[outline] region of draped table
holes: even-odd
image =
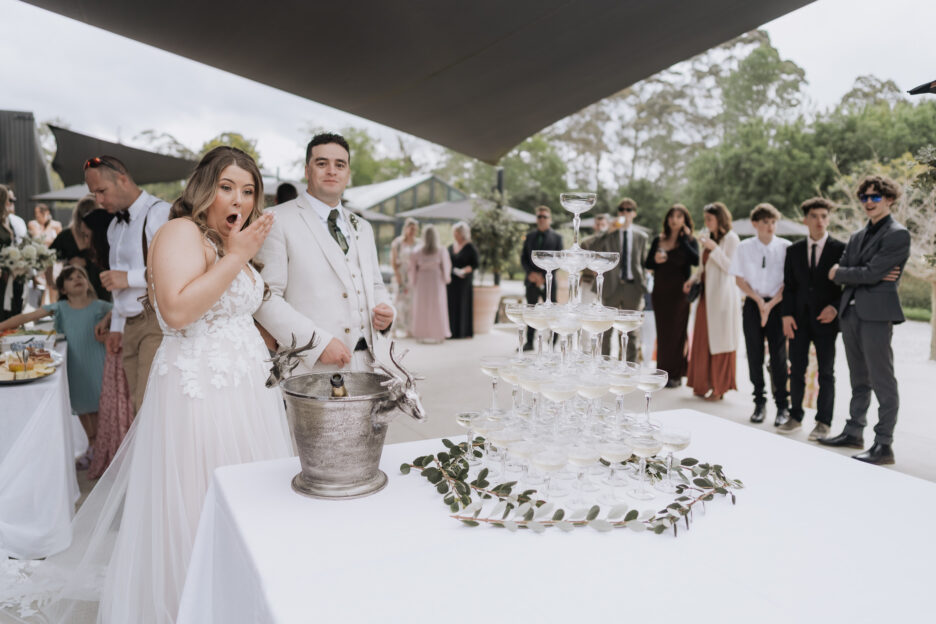
[[[0,386],[0,555],[28,559],[45,557],[65,549],[71,541],[71,520],[80,494],[75,469],[75,458],[86,450],[88,442],[80,423],[71,411],[65,359],[55,373],[41,380],[21,385]],[[66,357],[66,345],[64,341],[55,347],[62,356]]]
[[[919,621],[929,611],[936,547],[929,524],[936,513],[936,484],[775,435],[771,429],[744,426],[688,409],[656,414],[659,421],[693,431],[692,445],[681,455],[723,465],[727,476],[744,481],[735,506],[718,497],[676,538],[620,529],[605,534],[583,527],[566,534],[554,528],[543,533],[465,526],[451,519],[436,490],[419,474],[400,475],[399,464],[444,449],[438,439],[386,446],[380,467],[391,477],[387,488],[371,497],[348,501],[306,499],[290,490],[290,479],[300,470],[297,457],[217,469],[203,510],[177,623],[441,622],[524,621],[573,623],[594,621],[845,622]],[[662,497],[648,503],[626,500],[634,509],[660,509],[670,501]]]

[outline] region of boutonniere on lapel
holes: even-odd
[[[349,212],[348,214],[350,223],[355,231],[355,233],[357,233],[359,224],[358,221],[357,216],[353,213]]]

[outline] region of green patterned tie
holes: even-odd
[[[337,225],[337,220],[339,213],[338,209],[334,209],[329,213],[328,220],[328,228],[330,233],[341,249],[344,254],[347,254],[349,247],[346,239]]]

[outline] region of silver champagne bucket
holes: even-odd
[[[426,417],[414,384],[416,379],[400,365],[395,355],[395,345],[391,344],[391,359],[404,376],[398,377],[382,366],[376,366],[378,372],[341,372],[349,396],[338,398],[332,396],[331,373],[317,373],[300,375],[286,379],[279,384],[285,398],[288,417],[299,453],[301,472],[292,479],[292,487],[298,493],[315,498],[350,499],[369,495],[385,488],[388,478],[379,465],[388,424],[402,412],[420,421]]]

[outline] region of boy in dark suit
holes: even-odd
[[[905,321],[898,295],[898,280],[910,253],[910,234],[906,228],[894,220],[889,211],[899,195],[899,189],[894,181],[882,176],[868,176],[859,184],[858,197],[869,219],[868,224],[850,237],[842,258],[829,270],[829,278],[845,287],[840,301],[839,317],[850,374],[852,393],[849,418],[842,433],[836,436],[818,440],[822,445],[863,449],[863,431],[866,425],[872,389],[879,403],[879,420],[874,428],[875,441],[871,448],[853,458],[873,464],[894,464],[892,445],[899,404],[898,387],[894,372],[891,342],[893,325]]]
[[[836,337],[839,330],[837,318],[842,289],[828,278],[829,269],[842,257],[846,244],[831,237],[827,230],[833,203],[818,197],[804,201],[800,208],[809,231],[808,237],[793,244],[787,249],[784,268],[784,293],[781,301],[783,333],[790,341],[791,380],[791,418],[777,429],[779,433],[788,434],[800,428],[804,417],[803,400],[810,342],[815,345],[818,363],[818,376],[819,388],[815,426],[809,435],[809,440],[814,441],[829,434],[833,415],[835,388],[834,366]]]

